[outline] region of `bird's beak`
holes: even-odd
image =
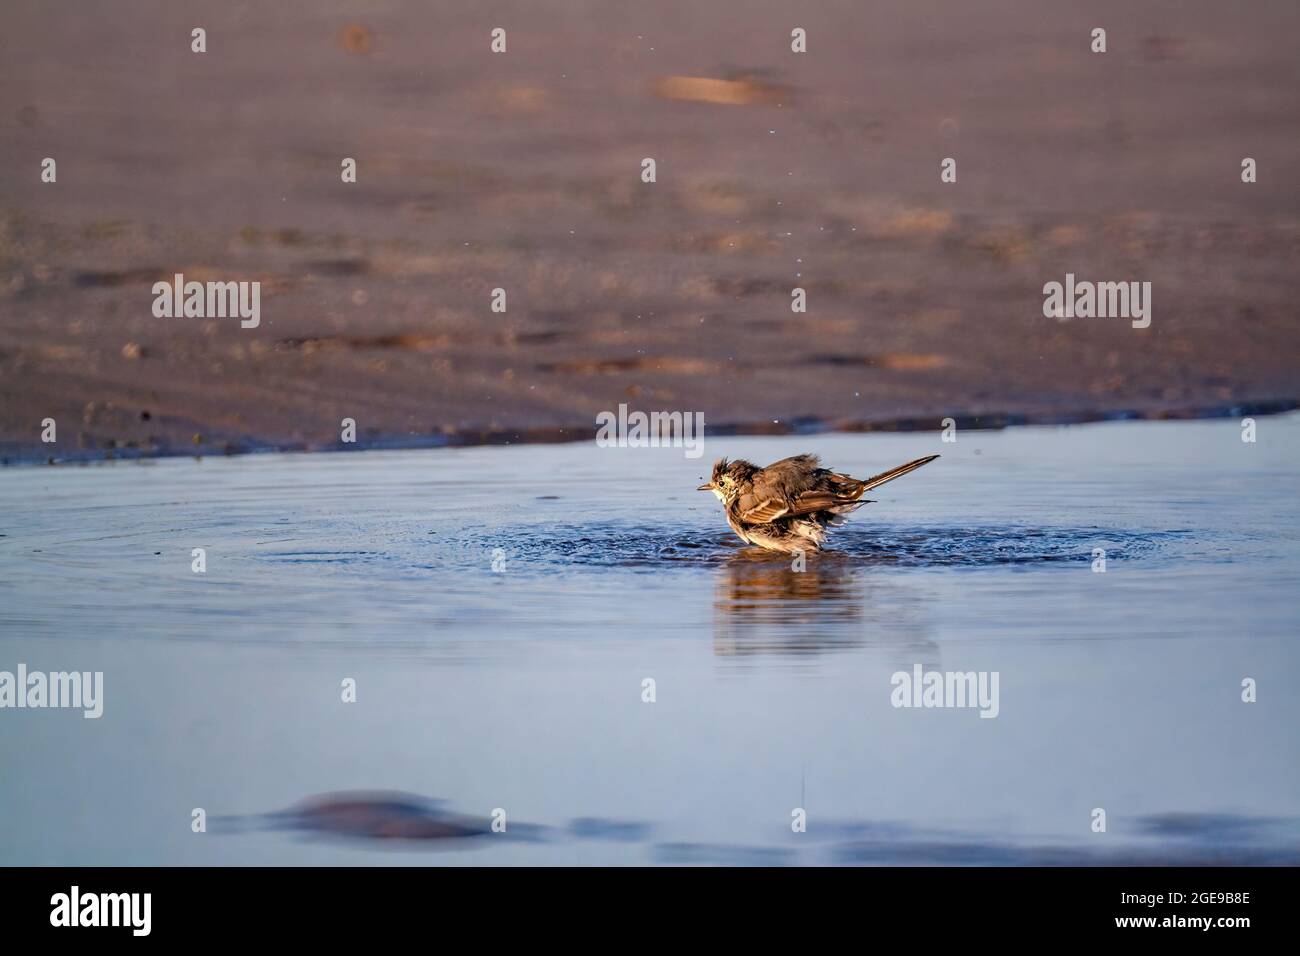
[[[703,491],[712,490],[713,486],[711,482],[709,483],[703,484],[698,487],[696,491]]]

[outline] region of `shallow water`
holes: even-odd
[[[0,861],[8,863],[1113,863],[1300,863],[1300,652],[1298,648],[1300,415],[1259,419],[1259,441],[1243,444],[1237,421],[1114,424],[962,433],[954,445],[920,434],[710,439],[705,460],[687,460],[680,449],[603,449],[586,444],[162,461],[0,470],[0,669],[104,671],[104,717],[89,721],[73,710],[0,709]],[[858,475],[937,451],[942,459],[884,488],[798,573],[787,557],[753,554],[732,538],[712,497],[693,491],[718,455],[767,461],[807,449]],[[891,674],[926,669],[999,672],[999,712],[891,707]],[[807,833],[790,832],[793,808],[807,809]],[[193,808],[207,811],[208,833],[190,832]],[[1244,677],[1258,681],[1258,703],[1241,702]],[[207,573],[191,572],[192,548],[206,549]],[[1091,832],[1096,807],[1107,810],[1107,833]],[[341,702],[343,679],[356,680],[357,702]],[[506,810],[506,833],[490,832],[494,809]],[[642,702],[643,679],[655,680],[656,702]],[[1106,550],[1106,573],[1093,573],[1095,548]]]

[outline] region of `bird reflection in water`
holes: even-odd
[[[906,649],[913,660],[931,659],[937,650],[926,634],[919,598],[897,582],[872,579],[859,557],[835,552],[810,553],[803,559],[801,571],[798,558],[749,548],[736,552],[721,565],[717,573],[714,604],[714,650],[720,656],[768,654],[809,655],[870,645]]]

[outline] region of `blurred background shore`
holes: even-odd
[[[0,457],[14,459],[334,446],[348,416],[362,446],[590,438],[597,412],[618,407],[702,411],[711,430],[936,427],[945,416],[970,424],[1283,410],[1297,406],[1300,117],[1296,3],[1027,3],[727,4],[467,3],[143,3],[108,5],[20,0],[6,4],[0,61]],[[1152,326],[1140,331],[1122,319],[1044,319],[1042,285],[1070,272],[1083,280],[1152,282]],[[151,285],[180,271],[188,280],[261,281],[261,326],[242,330],[237,319],[154,318]],[[958,183],[940,183],[942,158],[958,159]],[[40,444],[43,418],[58,422],[58,446]],[[1108,53],[1089,52],[1092,28],[1107,29]],[[792,28],[807,29],[808,54],[790,52]],[[507,53],[489,52],[492,28],[507,30]],[[1241,183],[1242,158],[1258,161],[1258,183]],[[42,158],[57,159],[57,183],[40,182]],[[342,158],[357,159],[357,183],[340,182]],[[791,313],[792,288],[807,290],[808,313]],[[207,53],[190,52],[190,30],[207,30]],[[641,183],[642,158],[657,160],[657,183]],[[496,287],[507,290],[507,312],[490,311]]]

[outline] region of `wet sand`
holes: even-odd
[[[341,418],[355,418],[360,447],[590,438],[597,412],[618,407],[702,411],[711,432],[938,426],[944,416],[972,425],[1290,409],[1298,404],[1299,66],[1292,47],[1300,16],[1292,0],[1252,3],[1247,13],[1215,3],[1099,3],[1087,12],[1024,2],[804,9],[660,2],[635,10],[594,3],[504,4],[485,12],[450,3],[279,3],[265,9],[151,1],[120,11],[54,0],[9,3],[0,60],[0,456],[9,460],[337,446]],[[1151,281],[1153,320],[1146,330],[1119,319],[1044,319],[1042,285],[1070,272],[1082,279]],[[261,325],[242,330],[237,319],[154,318],[152,284],[180,272],[188,279],[261,281]],[[1110,51],[1090,54],[1088,32],[1106,26]],[[791,27],[808,29],[809,53],[790,53]],[[489,30],[507,28],[508,53],[489,53]],[[940,183],[939,161],[958,158],[958,183]],[[190,29],[208,29],[208,53],[190,53]],[[790,289],[807,289],[808,313],[791,313]],[[339,181],[343,156],[358,160],[358,182]],[[1259,182],[1239,181],[1244,156],[1258,160]],[[39,442],[43,418],[58,422],[57,445]],[[58,159],[58,182],[40,183],[45,156]],[[645,156],[657,159],[657,183],[639,180]],[[507,313],[491,312],[491,290],[507,289]]]

